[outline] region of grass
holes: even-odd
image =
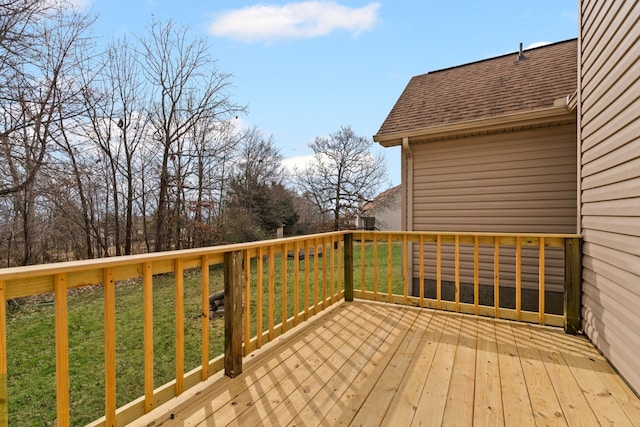
[[[386,242],[378,242],[376,250],[377,259],[374,258],[374,246],[372,242],[366,242],[364,246],[364,289],[368,291],[373,291],[377,287],[378,294],[386,294],[388,291],[388,279],[389,275],[388,254],[388,246]],[[391,283],[392,293],[398,295],[403,295],[404,291],[403,275],[401,266],[402,254],[402,246],[401,242],[393,242],[391,246]],[[354,241],[354,295],[357,299],[363,283],[362,266],[362,247],[360,242]],[[377,285],[374,281],[374,263],[377,260]]]
[[[55,353],[53,304],[24,305],[9,311],[7,322],[9,414],[12,424],[29,426],[55,425]],[[71,416],[73,425],[85,425],[104,414],[104,371],[103,292],[100,286],[84,292],[69,295],[69,355]],[[143,374],[142,285],[138,282],[117,285],[116,290],[116,335],[117,405],[121,406],[143,395]],[[175,344],[174,286],[171,274],[154,277],[154,381],[157,386],[166,383],[175,378],[174,358]],[[201,339],[199,274],[188,273],[185,278],[185,367],[187,371],[200,365],[200,349]],[[222,319],[214,319],[211,323],[211,357],[224,351]],[[212,289],[222,283],[221,271],[212,271]]]
[[[7,315],[7,325],[9,416],[12,425],[31,426],[56,425],[54,307],[52,294],[49,301],[28,304],[9,308]],[[103,291],[101,285],[69,293],[69,340],[71,425],[83,425],[100,417],[104,412],[104,366]],[[142,282],[133,280],[116,286],[116,341],[117,405],[122,406],[143,395],[143,337]],[[154,276],[154,384],[156,388],[175,378],[175,292],[173,274]],[[184,293],[185,373],[200,365],[201,331],[201,319],[200,270],[185,272]],[[283,293],[281,269],[283,260],[276,254],[274,261],[274,306],[273,321],[276,325],[281,322]],[[224,327],[222,318],[214,318],[210,323],[210,359],[222,354],[224,347]],[[330,293],[330,271],[324,277],[322,267],[330,268],[330,251],[326,250],[323,258],[318,258],[317,291],[319,298]],[[395,242],[392,246],[392,284],[394,293],[402,294],[403,285],[400,267],[401,245]],[[251,336],[255,336],[257,304],[257,262],[255,258],[251,261]],[[378,247],[378,266],[379,292],[387,292],[387,245],[381,243]],[[294,316],[294,260],[287,259],[287,317]],[[268,330],[269,321],[268,306],[269,262],[264,260],[262,330]],[[365,246],[365,280],[367,290],[373,290],[373,246],[368,242]],[[361,244],[354,242],[354,285],[357,298],[361,280]],[[223,278],[221,265],[210,268],[210,292],[223,289]],[[314,267],[315,261],[312,257],[309,261],[309,304],[313,306],[316,293]],[[299,312],[305,303],[304,278],[305,260],[299,260]],[[334,276],[336,283],[339,276],[337,251],[334,255]]]

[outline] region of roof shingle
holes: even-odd
[[[518,52],[420,75],[412,78],[382,125],[376,136],[468,121],[553,107],[555,100],[572,95],[577,89],[577,40],[573,39],[524,51],[525,60],[516,61]]]

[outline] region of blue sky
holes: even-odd
[[[544,42],[555,42],[578,37],[577,2],[573,0],[499,1],[433,1],[369,0],[303,1],[256,1],[96,0],[75,0],[97,16],[94,34],[107,40],[126,34],[142,34],[152,18],[188,25],[195,34],[208,37],[220,70],[233,74],[233,100],[249,106],[249,113],[241,119],[245,125],[259,127],[267,136],[271,134],[289,164],[302,162],[311,152],[307,145],[317,136],[325,136],[339,129],[340,125],[351,125],[357,134],[371,138],[377,131],[411,77],[423,73],[516,51],[521,41],[525,47]],[[382,151],[388,161],[389,185],[400,184],[400,153],[398,148],[383,149],[375,144],[374,150]]]

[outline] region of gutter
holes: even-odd
[[[385,147],[397,146],[403,144],[403,138],[416,139],[440,138],[449,137],[472,132],[483,132],[519,126],[528,126],[544,124],[561,120],[574,118],[576,98],[574,95],[556,100],[553,107],[530,111],[509,114],[500,116],[469,120],[455,123],[427,127],[406,131],[399,131],[381,135],[377,134],[373,136],[373,140]]]

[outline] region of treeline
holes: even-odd
[[[287,179],[275,141],[257,128],[245,129],[237,125],[247,108],[234,102],[229,95],[233,77],[219,69],[206,39],[193,36],[185,26],[153,21],[141,33],[105,44],[91,36],[94,19],[55,0],[11,0],[0,3],[0,267],[197,247],[275,237],[277,227],[303,224],[302,233],[349,227],[356,212],[373,199],[387,175],[383,157],[370,154],[371,140],[356,135],[348,125],[328,137],[318,137],[310,146],[315,155],[311,163]]]
[[[233,102],[228,92],[232,77],[219,69],[205,39],[193,37],[185,27],[155,21],[138,37],[115,40],[102,50],[91,36],[92,18],[49,1],[17,0],[2,3],[0,14],[0,257],[2,266],[7,266],[185,248],[275,236],[276,227],[297,222],[296,195],[283,186],[282,158],[273,141],[257,129],[239,130],[235,123],[246,108]]]

